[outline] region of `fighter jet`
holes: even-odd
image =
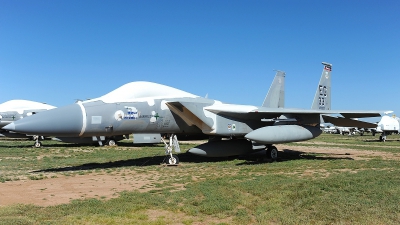
[[[11,100],[0,104],[0,136],[3,136],[13,138],[25,138],[28,136],[23,133],[18,133],[11,131],[9,131],[2,129],[6,125],[25,117],[31,116],[39,112],[49,110],[57,107],[43,103],[26,100]],[[36,137],[36,141],[35,145],[40,145],[39,138],[37,135],[31,137]]]
[[[285,72],[277,70],[276,74],[263,103],[263,107],[272,107],[276,108],[284,106],[284,94]],[[89,144],[97,142],[101,145],[107,145],[112,146],[116,145],[116,142],[123,139],[129,139],[129,133],[124,135],[101,136],[99,141],[97,138],[87,137],[54,137],[53,140],[55,140],[70,143]],[[133,133],[133,144],[152,144],[161,142],[161,134],[149,133]],[[177,141],[177,136],[180,139],[188,140],[199,139],[207,139],[208,135],[202,134],[198,135],[188,134],[180,134],[174,136],[174,140]],[[163,136],[169,137],[169,134],[163,134]],[[41,147],[41,142],[37,146]]]
[[[172,150],[179,151],[179,142],[174,138],[176,134],[205,134],[211,136],[210,141],[190,149],[189,152],[200,155],[212,157],[221,157],[245,154],[253,151],[252,142],[266,145],[267,155],[276,160],[278,152],[273,144],[303,141],[318,137],[322,132],[319,127],[321,114],[342,114],[343,122],[351,118],[372,117],[380,116],[380,111],[331,110],[326,108],[326,103],[330,96],[330,86],[325,86],[321,81],[316,94],[318,109],[299,109],[262,107],[249,105],[227,104],[219,101],[201,97],[188,92],[164,85],[145,81],[128,83],[101,97],[50,110],[7,125],[4,129],[23,133],[67,137],[90,137],[94,140],[102,140],[105,136],[122,135],[129,133],[170,133],[170,141],[166,146],[167,164],[178,164],[179,160]],[[330,80],[331,66],[324,65],[323,76]],[[229,140],[221,140],[225,137]]]

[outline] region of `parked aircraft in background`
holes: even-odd
[[[359,131],[357,127],[343,127],[337,126],[339,127],[335,127],[338,129],[339,133],[339,134],[344,135],[346,134],[350,136],[352,135],[356,135],[354,134],[359,133]]]
[[[0,104],[0,136],[8,137],[13,138],[18,138],[35,137],[31,135],[29,136],[23,133],[19,133],[2,129],[5,126],[13,122],[26,117],[31,116],[39,112],[57,108],[54,106],[43,103],[26,100],[11,100]],[[36,146],[39,141],[39,137],[37,136]]]
[[[354,127],[347,127],[333,126],[333,125],[331,126],[321,127],[321,128],[324,133],[335,134],[339,134],[344,135],[346,134],[350,136],[351,135],[360,134],[361,136],[363,135],[365,131],[369,132],[369,129],[359,128],[361,129]]]
[[[215,100],[203,98],[181,90],[160,84],[142,81],[128,83],[101,97],[54,109],[9,124],[4,129],[17,132],[50,136],[73,137],[90,137],[101,144],[101,140],[107,137],[132,133],[170,133],[170,141],[166,147],[166,152],[168,156],[167,164],[176,164],[180,161],[177,156],[173,154],[173,150],[179,149],[178,141],[173,138],[176,134],[206,134],[213,137],[210,141],[190,149],[189,152],[199,155],[213,157],[221,157],[245,154],[253,151],[252,142],[266,145],[267,156],[276,159],[278,151],[274,144],[308,140],[319,136],[322,132],[319,127],[321,114],[340,114],[344,117],[329,117],[350,126],[355,122],[352,118],[371,117],[380,116],[380,111],[330,110],[330,82],[331,64],[325,64],[322,75],[314,101],[319,109],[297,109],[261,107],[248,105],[228,104]],[[229,138],[229,140],[221,140],[221,138]]]
[[[395,116],[396,115],[389,116],[388,114],[392,113],[392,111],[388,112],[385,112],[386,115],[382,116],[382,117],[376,128],[372,129],[371,130],[371,131],[374,137],[376,133],[381,133],[381,135],[379,138],[379,140],[385,142],[387,138],[387,135],[394,133],[399,133],[400,131],[400,118]]]
[[[320,126],[322,131],[325,133],[334,134],[338,134],[339,132],[337,128],[333,125],[329,125],[321,124]]]

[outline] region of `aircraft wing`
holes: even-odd
[[[355,118],[376,117],[380,117],[384,111],[347,110],[329,110],[307,109],[301,109],[279,108],[275,108],[259,107],[243,105],[219,104],[221,105],[215,105],[203,108],[206,110],[220,115],[227,115],[236,117],[240,114],[248,114],[245,116],[249,119],[254,116],[259,117],[254,115],[259,115],[268,118],[273,118],[273,117],[285,114],[291,115],[302,114],[300,115],[309,114],[340,114],[348,118]]]
[[[184,101],[179,101],[175,102],[169,102],[165,104],[186,122],[190,125],[195,125],[199,127],[212,127],[213,121],[208,120],[209,116],[205,116],[205,112],[209,112],[215,114],[226,117],[235,118],[241,120],[252,120],[275,119],[283,115],[287,115],[291,118],[306,116],[311,116],[313,117],[325,114],[342,114],[354,116],[354,118],[374,117],[381,116],[382,111],[366,111],[344,110],[330,110],[308,109],[300,109],[278,108],[259,107],[248,105],[224,104],[204,104],[202,105],[197,102]],[[367,126],[365,124],[361,127]]]
[[[331,123],[337,126],[349,127],[368,128],[376,128],[377,125],[375,123],[371,123],[363,121],[356,120],[347,118],[336,117],[332,117],[327,115],[322,115],[323,118],[325,122]]]

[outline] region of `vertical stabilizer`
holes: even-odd
[[[268,93],[262,105],[263,107],[278,108],[283,108],[284,106],[284,89],[285,77],[285,73],[286,72],[277,70],[277,72],[268,92]]]
[[[321,62],[324,66],[322,73],[316,93],[312,105],[311,109],[324,110],[331,110],[331,76],[332,64],[327,63],[325,62]]]

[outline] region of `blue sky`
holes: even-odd
[[[261,105],[274,76],[274,69],[284,70],[286,74],[286,107],[301,108],[310,108],[322,70],[321,61],[332,63],[332,109],[393,110],[400,115],[399,87],[400,80],[397,68],[400,64],[400,1],[356,0],[296,0],[236,1],[232,0],[196,1],[192,0],[178,1],[105,1],[1,0],[0,5],[0,76],[1,80],[0,103],[13,99],[24,99],[48,103],[59,107],[72,103],[77,99],[96,98],[130,81],[151,81],[175,87],[199,95],[229,103]]]

